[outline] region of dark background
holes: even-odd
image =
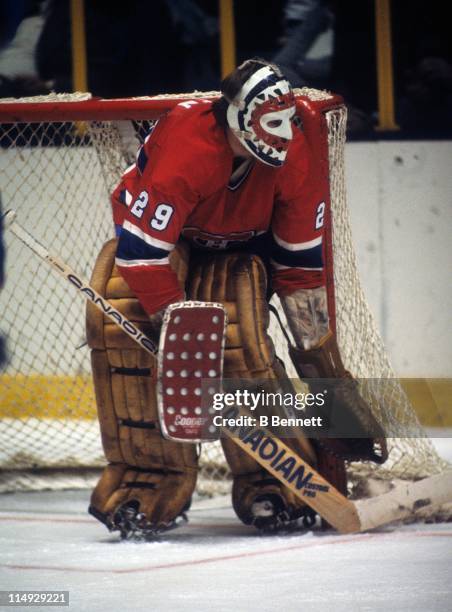
[[[89,90],[95,95],[108,98],[213,89],[219,89],[220,62],[218,22],[218,0],[129,0],[119,3],[108,0],[85,0]],[[316,72],[303,63],[303,51],[283,68],[294,85],[307,85],[329,89],[343,95],[351,111],[349,130],[352,136],[371,137],[378,119],[375,50],[374,0],[310,0],[306,5],[314,5],[318,13],[308,12],[304,21],[288,22],[285,10],[289,4],[283,0],[236,0],[234,4],[236,36],[237,63],[255,55],[269,60],[276,59],[292,35],[298,38],[298,49],[303,47],[303,35],[308,41],[311,22],[319,35],[328,25],[334,32],[334,46],[327,66]],[[447,2],[440,0],[400,2],[392,0],[392,34],[396,119],[401,128],[401,137],[448,137],[452,130],[452,47]],[[44,13],[45,21],[35,48],[36,73],[37,81],[4,78],[0,90],[1,97],[25,95],[45,86],[40,82],[50,83],[54,91],[72,91],[69,0],[0,0],[0,44],[3,49],[10,44],[22,20],[38,12]]]

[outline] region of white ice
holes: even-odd
[[[440,611],[452,609],[452,524],[432,524],[392,525],[376,532],[343,536],[333,532],[301,533],[289,535],[261,536],[253,528],[242,525],[234,515],[228,497],[195,501],[189,515],[190,523],[150,543],[122,542],[86,513],[90,491],[20,493],[0,495],[0,590],[64,590],[70,592],[70,607],[71,612],[164,611],[307,611]],[[445,459],[452,459],[452,438],[434,440]],[[32,610],[48,610],[41,606]]]

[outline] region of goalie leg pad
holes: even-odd
[[[135,532],[137,527],[130,519],[138,517],[141,529],[146,532],[142,536],[152,535],[171,526],[178,517],[183,515],[189,507],[192,493],[196,482],[196,472],[181,471],[179,474],[173,471],[160,472],[156,470],[149,471],[135,469],[123,464],[110,464],[105,468],[99,481],[92,495],[89,509],[90,513],[112,530],[118,529],[122,532],[124,527],[121,523],[123,519],[125,510],[129,511],[130,529]],[[124,531],[121,536],[128,538],[131,534]]]
[[[224,303],[228,317],[224,364],[224,378],[265,379],[269,390],[277,391],[281,384],[291,386],[286,373],[275,355],[274,345],[267,332],[269,321],[269,312],[266,296],[266,273],[263,263],[258,257],[244,253],[212,254],[203,254],[192,259],[188,288],[190,298]],[[277,522],[284,512],[286,520],[292,520],[307,512],[307,507],[277,480],[268,474],[261,466],[245,453],[231,440],[223,437],[222,444],[226,459],[234,477],[233,492],[233,506],[240,519],[247,524],[253,523],[258,527]],[[283,441],[310,463],[315,464],[316,458],[312,445],[301,433],[297,436]],[[255,515],[254,510],[269,499],[272,503],[275,512],[264,517]]]
[[[162,436],[158,418],[156,396],[156,360],[88,303],[87,316],[88,343],[92,350],[91,356],[94,384],[103,446],[108,465],[92,496],[90,511],[110,526],[114,524],[114,518],[124,504],[131,506],[144,515],[147,525],[168,524],[181,514],[188,505],[196,483],[197,465],[197,453],[195,444],[180,444],[166,440]],[[115,239],[105,245],[96,263],[91,282],[94,288],[147,335],[155,337],[158,331],[115,268],[114,263],[116,244]],[[176,255],[183,276],[183,258]]]

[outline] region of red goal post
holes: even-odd
[[[76,94],[55,94],[45,97],[0,101],[3,188],[2,193],[3,209],[14,208],[21,223],[50,249],[60,253],[73,267],[88,277],[102,243],[114,235],[108,196],[134,156],[148,126],[175,105],[218,95],[213,92],[158,97],[104,100]],[[0,478],[0,489],[40,486],[50,473],[60,472],[62,487],[77,480],[82,472],[103,465],[90,375],[88,350],[84,343],[84,304],[61,289],[57,278],[29,257],[11,236],[7,236],[7,282],[0,296],[3,317],[1,328],[8,338],[9,361],[3,374],[0,398],[0,464],[5,473]],[[341,98],[320,90],[297,90],[297,108],[307,139],[317,155],[319,180],[328,182],[330,195],[327,210],[326,260],[329,277],[329,307],[337,333],[344,362],[357,378],[388,380],[373,406],[383,426],[397,421],[409,427],[413,437],[390,439],[388,462],[383,466],[349,465],[350,481],[356,485],[374,475],[380,480],[420,478],[441,471],[445,466],[424,433],[391,368],[386,353],[363,294],[357,270],[346,199],[344,161],[346,111]],[[227,470],[217,445],[203,450],[202,489],[210,491],[227,488]],[[284,338],[274,320],[271,329],[277,350],[294,377],[288,358]]]
[[[18,100],[1,102],[0,114],[3,123],[18,123],[59,122],[133,120],[155,120],[181,102],[191,100],[189,96],[180,97],[113,99],[91,98],[83,99],[71,99],[69,94],[56,94],[45,101],[46,96],[25,99],[22,102]]]

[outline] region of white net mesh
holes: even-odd
[[[92,465],[101,465],[103,461],[98,428],[93,411],[94,396],[89,373],[89,355],[84,343],[84,300],[74,293],[16,240],[6,233],[7,262],[5,287],[0,295],[3,313],[2,330],[7,339],[8,363],[2,377],[1,394],[2,419],[0,423],[0,462],[8,477],[9,487],[14,481],[16,470]],[[35,237],[82,273],[89,276],[97,245],[111,235],[106,184],[99,161],[89,137],[77,137],[69,124],[5,124],[2,134],[1,172],[3,176],[2,203],[4,209],[15,208],[20,220]],[[104,145],[112,147],[112,130],[104,130]]]
[[[85,343],[84,301],[7,232],[7,280],[0,297],[2,315],[1,330],[8,342],[8,362],[1,378],[0,403],[0,489],[85,486],[93,482],[92,469],[104,465],[90,372],[89,350]],[[113,235],[109,195],[122,173],[129,164],[147,127],[146,122],[117,121],[59,122],[57,113],[53,122],[3,124],[1,135],[2,207],[15,209],[20,222],[31,234],[85,277],[89,277],[93,264],[102,244]],[[440,471],[446,467],[426,438],[408,401],[389,365],[386,354],[363,295],[357,272],[346,203],[344,175],[345,111],[340,107],[327,113],[328,122],[338,336],[345,365],[359,378],[389,379],[383,388],[380,382],[375,410],[384,426],[398,421],[409,426],[413,437],[390,439],[390,460],[382,467],[361,464],[349,466],[354,483],[371,475],[381,479],[418,478]],[[200,492],[209,493],[227,490],[230,481],[219,444],[203,446]],[[274,320],[271,330],[278,352],[288,367],[290,376],[296,376],[287,355],[286,342]],[[329,94],[304,89],[303,94],[314,100],[326,100]]]
[[[389,459],[381,467],[371,463],[353,464],[348,470],[359,491],[362,487],[360,481],[371,477],[385,480],[406,479],[417,479],[440,472],[449,466],[440,458],[422,427],[406,395],[392,369],[380,335],[368,305],[360,282],[353,243],[346,195],[344,158],[342,147],[335,144],[344,138],[346,117],[340,110],[327,113],[329,137],[331,203],[333,216],[333,240],[335,291],[338,341],[345,367],[353,373],[356,378],[368,379],[368,387],[361,390],[371,403],[375,413],[386,431],[406,431],[409,437],[388,438]]]

